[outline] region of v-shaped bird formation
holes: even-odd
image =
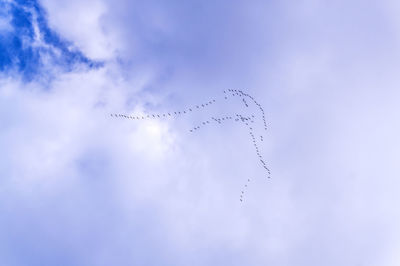
[[[116,113],[110,114],[111,117],[120,119],[139,120],[164,119],[176,119],[174,118],[189,116],[197,112],[203,112],[208,109],[213,105],[222,104],[223,101],[231,101],[235,99],[238,99],[237,103],[240,103],[242,108],[234,108],[237,110],[245,111],[244,109],[250,109],[250,105],[253,104],[258,114],[253,113],[245,115],[244,112],[237,111],[229,115],[225,115],[220,117],[212,116],[188,129],[189,133],[193,134],[201,129],[205,129],[225,123],[231,122],[235,122],[240,124],[246,128],[258,159],[261,166],[264,170],[268,179],[271,173],[264,159],[259,146],[259,142],[264,140],[263,132],[267,131],[267,126],[264,109],[259,102],[257,102],[255,98],[249,94],[237,89],[229,89],[223,91],[223,97],[221,100],[217,99],[213,99],[180,110],[176,110],[160,113],[136,114],[126,114]],[[240,202],[243,202],[244,196],[251,178],[248,178],[246,183],[240,194]],[[262,128],[261,133],[256,134],[255,127]]]

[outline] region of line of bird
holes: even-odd
[[[221,124],[226,121],[233,120],[237,122],[247,120],[245,121],[250,120],[253,124],[254,122],[255,121],[250,118],[252,117],[253,118],[256,116],[252,115],[251,116],[251,117],[245,117],[241,115],[237,114],[235,114],[236,118],[231,116],[226,116],[217,118],[212,116],[210,120],[206,120],[202,122],[188,131],[193,132],[199,129],[203,126],[207,126],[205,125],[210,124],[213,122],[216,123]]]
[[[110,116],[116,118],[120,118],[136,120],[154,119],[161,118],[171,118],[182,115],[187,114],[194,111],[198,109],[202,109],[216,103],[216,99],[213,99],[209,101],[208,102],[197,105],[194,106],[183,110],[184,111],[175,111],[163,113],[152,114],[148,114],[144,115],[145,114],[138,115],[134,115],[116,114],[110,114]]]
[[[249,116],[244,116],[240,114],[235,114],[234,116],[214,117],[204,121],[189,130],[192,133],[207,125],[216,124],[221,124],[222,122],[233,121],[240,122],[248,128],[251,139],[256,153],[262,166],[267,173],[267,178],[270,178],[271,173],[264,160],[260,152],[255,136],[253,132],[253,128],[251,124],[255,123],[256,116],[253,113]],[[109,114],[114,118],[119,118],[135,120],[140,120],[168,118],[173,118],[193,112],[203,110],[209,106],[218,102],[215,98],[210,101],[187,108],[182,111],[176,111],[163,113],[134,115],[116,114]],[[245,107],[249,107],[249,102],[245,99],[249,99],[257,106],[261,113],[261,117],[263,124],[264,130],[267,130],[267,125],[265,117],[265,113],[263,107],[257,102],[253,96],[240,90],[233,89],[223,90],[225,100],[228,100],[232,97],[239,96]],[[240,197],[240,201],[243,202],[243,197],[245,190],[244,188]],[[260,134],[260,141],[263,141],[263,136]],[[247,182],[251,182],[249,178]],[[244,187],[247,188],[247,183]]]
[[[244,196],[246,192],[248,185],[249,181],[250,183],[250,178],[248,178],[246,183],[241,191],[240,198],[239,198],[242,203],[244,199]]]
[[[252,139],[253,145],[255,149],[256,153],[259,158],[259,160],[262,164],[263,167],[266,171],[268,173],[267,178],[270,178],[270,175],[271,173],[268,167],[267,167],[265,162],[262,156],[258,147],[256,139],[252,131],[252,127],[249,127],[249,133]]]

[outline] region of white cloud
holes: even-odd
[[[11,27],[9,18],[7,17],[0,17],[0,32],[2,32],[2,33],[11,31],[12,27]]]
[[[398,82],[395,60],[379,57],[384,41],[368,45],[364,43],[373,33],[367,28],[355,38],[349,15],[335,25],[337,8],[331,14],[326,6],[310,4],[304,14],[315,14],[312,20],[304,20],[302,15],[294,16],[291,6],[275,6],[279,20],[265,32],[265,27],[272,19],[262,20],[260,16],[240,12],[240,7],[229,15],[241,18],[235,37],[215,38],[231,28],[214,17],[216,32],[207,35],[199,25],[182,25],[188,18],[171,15],[169,10],[156,10],[164,15],[149,28],[164,32],[160,43],[172,41],[164,53],[174,55],[159,60],[154,54],[163,54],[154,46],[142,60],[128,67],[110,63],[101,69],[60,75],[44,92],[39,84],[22,84],[10,79],[3,79],[0,89],[1,131],[0,146],[7,152],[0,164],[3,208],[12,214],[3,222],[8,229],[7,240],[11,241],[21,231],[14,219],[22,217],[22,225],[32,226],[48,238],[45,245],[58,242],[55,247],[76,255],[77,264],[124,264],[135,261],[137,265],[149,264],[200,265],[295,265],[393,265],[396,259],[399,212],[394,203],[398,201],[398,131]],[[159,111],[178,106],[196,103],[211,96],[219,97],[219,90],[247,85],[264,106],[270,126],[263,148],[273,179],[266,181],[245,130],[236,124],[210,128],[190,135],[187,129],[213,113],[229,112],[234,106],[218,107],[207,113],[184,120],[143,122],[110,118],[109,113],[135,113]],[[101,58],[113,58],[116,47],[130,47],[130,37],[121,44],[103,32],[101,18],[113,8],[101,1],[82,4],[74,1],[71,5],[45,2],[52,24],[90,55]],[[196,43],[198,33],[218,39],[210,54],[225,54],[215,60],[197,45],[174,46],[175,37],[193,38],[188,43]],[[239,202],[239,195],[246,177],[252,177],[244,205]],[[155,40],[135,36],[132,40],[142,47]],[[134,32],[137,26],[127,23],[119,32]],[[183,46],[191,60],[184,61],[178,52]],[[218,76],[207,68],[202,66],[222,66]],[[0,242],[4,255],[14,247]],[[330,29],[328,33],[316,26],[318,22]],[[126,61],[142,56],[133,49],[133,56]],[[124,25],[126,17],[112,25]],[[35,232],[30,232],[30,239],[37,239]],[[23,213],[26,205],[34,209]],[[8,202],[6,198],[13,198],[17,203]],[[354,19],[361,26],[362,19]],[[42,228],[34,223],[47,225]]]
[[[83,1],[53,1],[41,0],[42,3],[48,12],[49,24],[53,28],[64,37],[71,41],[86,55],[90,58],[100,60],[109,60],[115,57],[119,41],[114,34],[113,29],[108,28],[104,21],[104,15],[106,14],[108,7],[106,3],[100,0]]]

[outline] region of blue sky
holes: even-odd
[[[44,59],[51,60],[52,65],[68,71],[77,63],[85,64],[89,67],[95,67],[101,64],[90,60],[78,50],[70,49],[71,43],[61,38],[57,33],[50,29],[47,23],[47,16],[45,11],[41,5],[35,1],[6,1],[1,3],[2,12],[1,17],[3,26],[1,40],[1,47],[0,66],[2,71],[9,74],[9,71],[17,71],[27,82],[44,74]]]
[[[0,3],[0,212],[0,264],[13,266],[26,265],[287,265],[344,265],[393,266],[399,264],[400,247],[398,177],[400,173],[399,159],[399,70],[400,5],[395,1],[232,1],[177,1],[77,0],[7,1]],[[188,130],[213,116],[228,116],[237,113],[257,115],[254,132],[265,137],[259,149],[273,175],[267,179],[254,151],[246,128],[234,122],[202,128],[193,135]],[[138,121],[112,118],[109,113],[137,115],[186,109],[214,98],[218,103],[201,112],[181,118]],[[255,97],[265,110],[268,129],[265,133],[259,123],[260,114],[254,106],[246,108],[236,100],[225,101],[223,91],[229,89],[242,89]],[[245,201],[239,202],[239,194],[247,183]]]

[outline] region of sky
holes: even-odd
[[[400,77],[400,4],[394,0],[371,1],[325,1],[321,0],[279,1],[217,1],[39,0],[1,0],[0,8],[0,265],[10,266],[31,265],[194,265],[308,266],[315,265],[397,266],[400,262],[400,217],[399,204],[400,148],[399,91]],[[229,121],[202,126],[202,122],[214,117],[233,116],[238,113],[255,116],[254,130],[259,149],[271,174],[269,179],[257,157],[247,128],[241,122]],[[109,114],[141,115],[169,113],[213,100],[218,101],[203,110],[174,118],[136,120],[114,117]],[[265,111],[267,130],[262,129],[260,109],[253,105],[245,107],[238,98],[224,99],[224,90],[238,89],[253,96]],[[198,124],[202,129],[190,132]]]

